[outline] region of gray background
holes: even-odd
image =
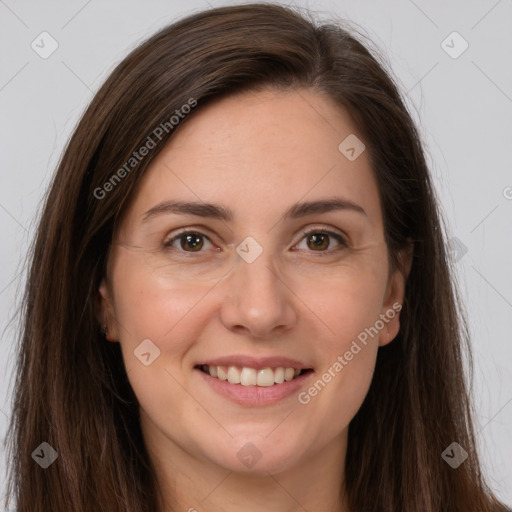
[[[424,137],[430,165],[452,237],[457,237],[457,270],[473,337],[475,365],[474,386],[478,440],[489,484],[505,502],[512,505],[512,337],[512,274],[510,264],[512,248],[512,174],[509,153],[512,142],[512,0],[429,2],[425,0],[373,1],[324,1],[296,2],[317,12],[323,18],[333,13],[358,25],[382,49],[408,98],[409,105]],[[0,0],[0,67],[1,157],[0,225],[2,242],[0,252],[0,438],[5,436],[10,407],[16,323],[11,322],[23,284],[22,262],[36,225],[40,201],[67,140],[82,111],[114,66],[140,41],[178,17],[209,7],[234,3],[209,0],[177,1],[30,1]],[[44,30],[51,34],[59,46],[51,56],[43,60],[30,46]],[[459,53],[464,43],[451,35],[442,46],[442,42],[456,30],[470,46],[455,59],[446,52]],[[0,493],[5,492],[4,452],[0,449]]]

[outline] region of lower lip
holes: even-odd
[[[223,381],[213,377],[199,369],[193,369],[198,372],[204,380],[213,390],[222,395],[241,405],[250,406],[263,406],[272,404],[284,399],[294,394],[303,386],[305,381],[314,373],[310,371],[297,377],[292,380],[266,387],[252,386],[244,386],[240,384],[232,384],[227,381]]]

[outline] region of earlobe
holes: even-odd
[[[397,335],[400,329],[400,313],[405,297],[405,290],[407,279],[411,271],[414,245],[409,238],[409,244],[398,254],[399,264],[399,268],[394,271],[390,279],[385,302],[381,317],[386,324],[379,337],[379,346],[384,346],[390,343]]]
[[[395,338],[399,331],[400,325],[399,314],[402,308],[404,297],[405,283],[405,279],[402,273],[398,270],[396,270],[391,280],[387,298],[384,305],[380,318],[385,323],[379,337],[379,346],[383,346],[388,344]]]
[[[117,323],[116,321],[108,284],[106,278],[103,278],[98,288],[97,305],[97,319],[101,327],[101,330],[107,341],[115,342],[118,341]]]
[[[98,289],[99,293],[103,300],[108,298],[108,290],[106,280],[107,279],[103,278]]]
[[[107,283],[105,278],[103,278],[98,288],[97,304],[97,309],[96,307],[97,315],[97,319],[101,324],[105,323],[107,312],[110,302],[108,287]]]
[[[392,342],[398,334],[400,327],[399,315],[396,312],[395,318],[389,319],[389,323],[386,326],[381,333],[379,337],[379,346],[384,346]]]
[[[398,268],[395,269],[389,283],[387,299],[385,303],[386,307],[392,307],[397,302],[402,305],[404,301],[406,283],[412,267],[414,244],[409,238],[407,246],[400,250],[398,254]]]

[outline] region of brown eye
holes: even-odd
[[[308,249],[313,252],[332,252],[327,250],[331,244],[332,239],[336,240],[339,246],[338,249],[347,246],[347,245],[343,237],[337,233],[331,231],[325,230],[312,230],[303,234],[303,238],[301,241],[305,239],[307,248]]]
[[[187,250],[190,248],[194,252],[200,251],[203,245],[203,243],[201,235],[195,234],[180,235],[181,247],[182,249]]]
[[[308,247],[316,249],[327,249],[329,245],[329,240],[328,237],[330,236],[322,233],[314,234],[316,233],[308,235],[307,239]],[[311,245],[308,244],[311,243]]]
[[[180,233],[172,238],[168,241],[162,245],[166,248],[170,248],[179,251],[192,253],[197,252],[202,252],[201,250],[204,246],[204,239],[208,240],[210,244],[209,238],[201,233],[190,231]],[[176,242],[180,241],[179,242],[179,247],[176,247]]]

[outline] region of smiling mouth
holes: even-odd
[[[289,367],[278,367],[274,368],[268,367],[260,369],[256,369],[248,367],[199,365],[195,367],[210,376],[219,380],[228,382],[235,385],[266,387],[277,385],[293,380],[298,377],[312,371],[312,369],[297,369]]]

